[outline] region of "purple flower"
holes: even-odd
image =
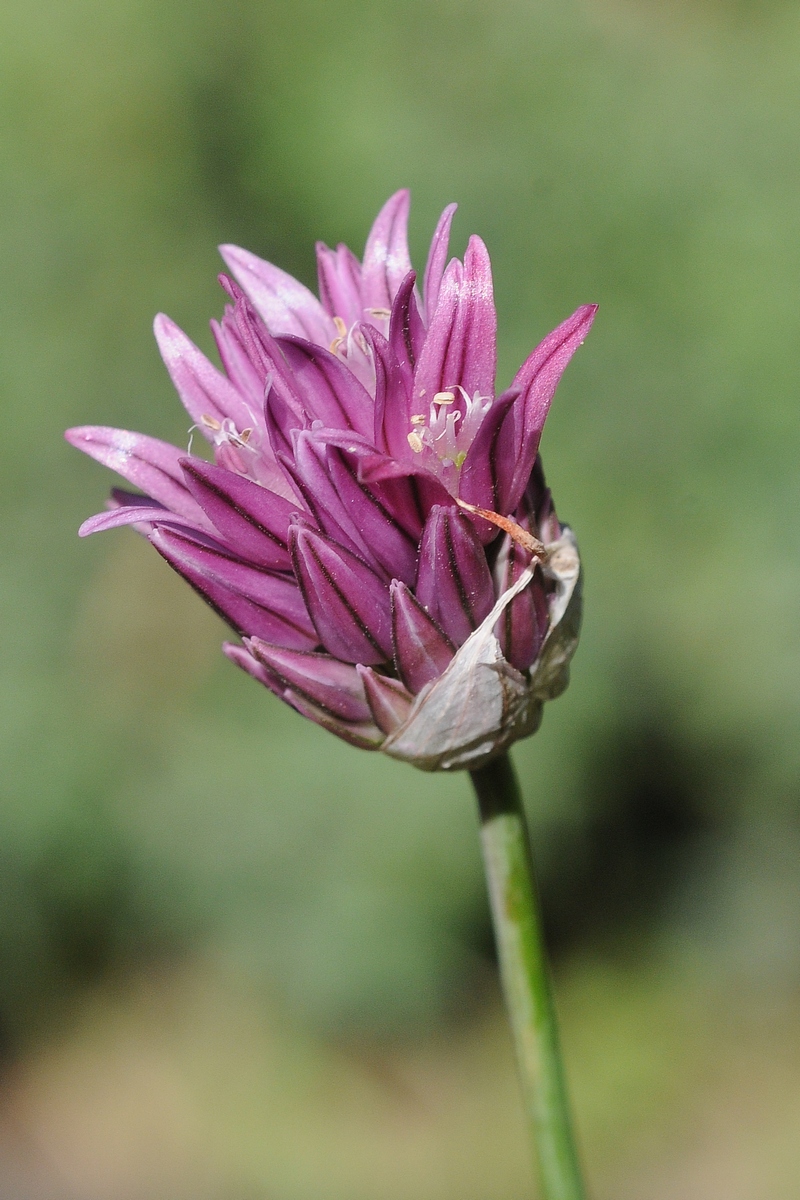
[[[217,369],[167,316],[156,317],[155,334],[168,371],[196,429],[210,442],[214,462],[138,433],[93,426],[70,429],[65,437],[141,491],[113,490],[109,510],[85,521],[80,534],[132,523],[243,639],[224,646],[227,656],[294,708],[357,746],[382,750],[426,769],[474,768],[538,726],[543,701],[563,690],[579,624],[579,561],[572,532],[559,524],[538,458],[539,437],[559,378],[592,323],[596,306],[582,306],[534,350],[505,392],[495,396],[496,321],[490,261],[482,240],[471,237],[463,261],[446,258],[454,204],[445,209],[434,233],[421,290],[410,264],[406,235],[409,195],[401,190],[384,205],[369,235],[362,263],[345,247],[317,246],[320,299],[280,269],[233,245],[220,248],[232,276],[219,276],[230,302],[212,328],[223,370]]]

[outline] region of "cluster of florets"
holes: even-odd
[[[428,769],[474,766],[536,726],[543,701],[564,686],[566,665],[577,636],[577,554],[571,535],[559,525],[537,456],[542,427],[559,377],[594,319],[594,305],[579,309],[535,349],[505,392],[495,396],[496,320],[489,256],[480,238],[471,237],[463,261],[446,259],[454,205],[445,210],[434,233],[421,290],[411,267],[406,239],[409,193],[400,191],[385,204],[368,237],[362,264],[346,246],[317,248],[321,299],[276,267],[235,246],[220,248],[232,277],[220,276],[231,302],[213,330],[223,370],[217,369],[167,316],[156,317],[155,334],[167,368],[196,430],[211,444],[214,462],[142,434],[95,426],[70,429],[68,440],[120,474],[142,492],[113,491],[110,509],[84,523],[82,534],[132,523],[242,638],[224,648],[231,660],[303,714],[360,747],[379,748]]]

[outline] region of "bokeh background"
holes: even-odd
[[[208,318],[221,312],[216,243],[237,241],[314,284],[313,239],[361,248],[374,213],[396,187],[413,188],[412,252],[420,264],[440,208],[458,199],[454,251],[480,231],[494,259],[503,382],[538,339],[582,302],[600,303],[597,325],[561,384],[542,447],[560,513],[578,529],[587,572],[587,614],[570,692],[548,709],[541,733],[515,750],[534,829],[580,1139],[595,1200],[791,1200],[800,1194],[800,440],[798,316],[800,293],[800,9],[776,0],[338,0],[6,0],[0,13],[0,384],[3,404],[0,605],[0,1197],[4,1200],[520,1200],[534,1191],[496,975],[467,778],[433,778],[344,746],[284,708],[220,657],[223,626],[129,529],[78,542],[78,522],[102,507],[111,477],[60,439],[70,423],[113,423],[185,443],[188,423],[155,351],[150,319],[163,309],[209,350]]]

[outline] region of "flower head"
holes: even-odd
[[[489,256],[481,239],[471,237],[463,261],[446,259],[454,204],[445,209],[434,234],[421,289],[410,264],[406,236],[409,195],[401,190],[385,204],[370,232],[362,263],[345,247],[317,246],[320,299],[280,269],[233,245],[220,248],[231,275],[219,277],[230,302],[212,328],[223,370],[217,369],[167,316],[156,317],[155,334],[168,371],[197,432],[210,444],[213,461],[138,433],[93,426],[70,429],[66,438],[141,490],[135,493],[114,489],[109,510],[85,521],[81,535],[132,523],[243,639],[223,647],[229,658],[294,708],[357,746],[382,750],[425,769],[474,768],[538,726],[543,701],[563,690],[579,626],[579,562],[573,536],[557,519],[538,456],[539,437],[559,378],[592,323],[596,306],[582,306],[534,350],[505,392],[495,395],[496,319]]]

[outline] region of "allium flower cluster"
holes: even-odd
[[[361,263],[345,245],[317,247],[320,299],[278,268],[233,245],[220,248],[231,276],[219,276],[230,302],[212,328],[223,370],[218,370],[167,316],[156,317],[155,334],[167,369],[196,430],[211,444],[212,461],[142,434],[94,425],[70,429],[67,440],[122,476],[142,493],[114,489],[109,510],[85,521],[81,535],[132,523],[242,638],[223,647],[228,657],[295,709],[357,746],[382,750],[428,770],[478,766],[538,725],[543,701],[562,691],[577,636],[579,559],[572,534],[557,519],[537,454],[541,432],[559,378],[593,321],[595,306],[582,306],[531,353],[507,390],[496,396],[496,318],[489,254],[479,237],[471,237],[463,260],[447,259],[453,204],[444,211],[434,234],[421,289],[411,268],[406,237],[409,195],[401,190],[386,203],[372,227]]]

